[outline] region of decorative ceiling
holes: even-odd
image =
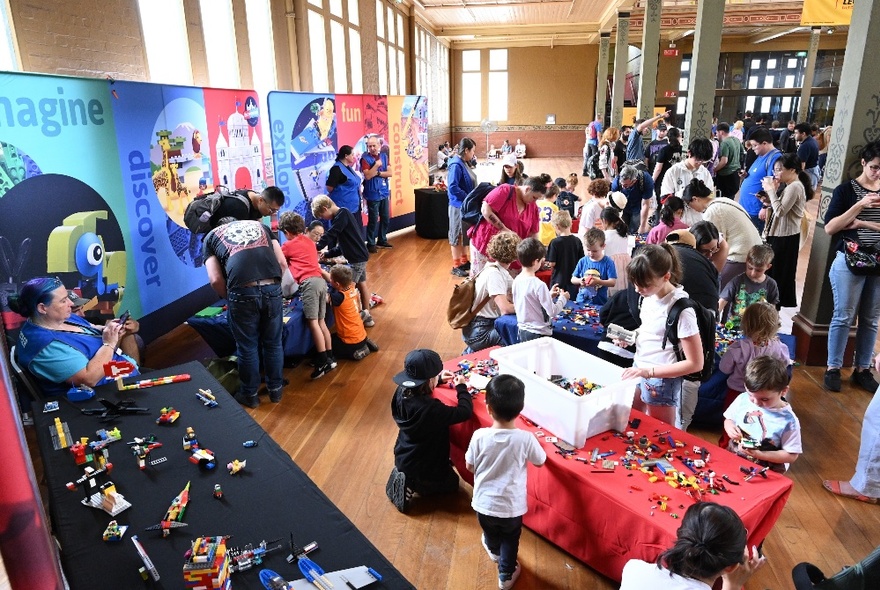
[[[645,0],[406,0],[412,3],[416,13],[432,30],[435,35],[456,47],[501,46],[570,45],[598,43],[599,32],[615,32],[618,12],[631,12],[629,43],[640,45]],[[724,36],[744,36],[747,42],[758,43],[791,34],[807,33],[809,28],[800,26],[802,1],[727,0],[724,21]],[[663,0],[661,20],[661,39],[667,42],[676,41],[693,34],[696,24],[697,0]],[[847,27],[837,27],[845,34]]]

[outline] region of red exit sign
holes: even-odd
[[[677,92],[675,91],[665,91],[664,96],[666,98],[674,98],[677,96]]]
[[[663,52],[663,56],[668,57],[674,57],[679,55],[679,50],[674,48],[670,49],[664,49]]]

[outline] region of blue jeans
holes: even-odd
[[[828,367],[839,368],[843,366],[843,357],[850,329],[857,318],[858,322],[856,334],[854,366],[858,368],[868,368],[872,366],[873,350],[877,337],[880,312],[880,276],[858,276],[848,271],[842,251],[837,253],[830,267],[830,278],[833,296],[834,308],[828,334]]]
[[[880,396],[876,392],[865,413],[861,433],[859,456],[854,476],[849,483],[861,494],[875,498],[880,497]]]
[[[760,219],[758,215],[753,215],[749,215],[751,221],[758,231],[759,235],[763,235],[763,232],[765,224],[764,220]]]
[[[387,243],[387,233],[389,222],[389,198],[385,198],[377,201],[367,201],[368,213],[368,221],[366,229],[366,238],[369,246],[375,246],[377,242],[381,244]]]
[[[283,363],[282,332],[283,320],[282,297],[280,283],[260,286],[237,288],[227,293],[229,324],[237,345],[238,366],[241,384],[240,393],[247,398],[256,395],[260,382],[260,356],[262,356],[268,390],[270,394],[281,391],[283,376]]]
[[[499,333],[495,330],[494,323],[494,319],[478,316],[473,319],[471,323],[462,328],[462,339],[468,346],[470,352],[466,354],[494,346],[503,345],[503,341]]]
[[[516,568],[518,548],[522,527],[522,516],[509,518],[502,518],[485,515],[477,512],[478,520],[485,537],[486,545],[493,554],[501,556],[498,562],[499,575],[505,575],[507,580]]]

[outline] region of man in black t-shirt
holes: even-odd
[[[211,217],[210,223],[212,227],[217,227],[221,219],[229,217],[239,220],[259,220],[264,217],[276,214],[284,204],[284,193],[275,186],[269,186],[260,193],[253,191],[240,191],[239,194],[245,193],[250,204],[246,204],[242,199],[236,196],[229,196],[224,198],[217,210]]]
[[[281,338],[283,322],[281,278],[287,264],[278,242],[263,224],[254,220],[236,220],[228,217],[220,220],[219,225],[209,232],[205,239],[205,265],[211,285],[220,296],[227,298],[229,325],[236,341],[241,387],[234,397],[240,403],[252,408],[259,406],[257,391],[260,383],[259,363],[262,356],[270,400],[276,403],[281,400],[282,390],[283,351]]]
[[[668,144],[660,149],[657,154],[653,172],[655,190],[655,194],[661,198],[660,189],[664,175],[673,165],[682,161],[682,147],[680,143],[680,131],[676,128],[672,128],[668,133]]]
[[[653,171],[657,161],[656,159],[661,149],[669,144],[669,140],[667,134],[668,129],[666,123],[660,122],[657,126],[657,133],[656,138],[648,144],[646,155],[648,159],[648,170]]]

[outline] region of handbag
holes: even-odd
[[[845,237],[843,239],[845,261],[848,269],[855,275],[866,276],[873,276],[880,275],[880,252],[875,247],[862,245],[856,240]]]

